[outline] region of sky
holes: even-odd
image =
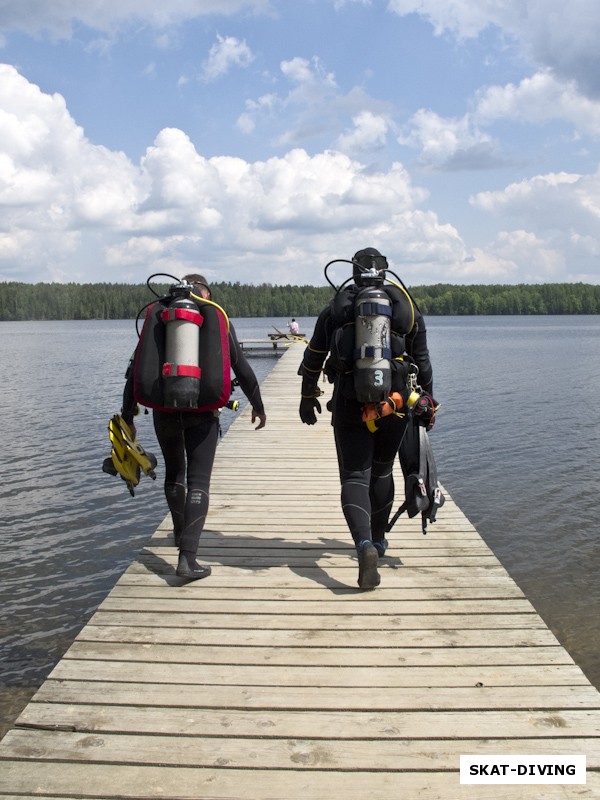
[[[347,259],[363,247],[377,247],[408,285],[573,282],[600,284],[600,2],[593,0],[342,0],[0,0],[0,281],[142,283],[155,272],[176,276],[199,271],[212,281],[324,285],[323,268],[333,258]],[[339,264],[330,275],[342,282],[348,265]]]

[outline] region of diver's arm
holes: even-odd
[[[331,312],[329,306],[322,311],[317,320],[313,334],[308,345],[305,350],[302,362],[298,372],[302,377],[302,387],[301,394],[303,398],[311,398],[319,396],[321,393],[318,387],[318,382],[324,363],[329,351],[331,332]]]
[[[137,410],[137,404],[134,397],[133,380],[133,365],[134,357],[132,357],[129,363],[126,373],[126,381],[124,389],[123,396],[121,415],[126,423],[131,426],[133,423],[133,418]]]
[[[264,427],[266,420],[266,416],[257,378],[252,368],[248,362],[239,344],[233,325],[230,324],[229,338],[231,365],[235,375],[243,392],[248,399],[253,409],[252,422],[259,418],[259,423],[257,429]]]
[[[433,373],[428,348],[425,321],[421,314],[418,314],[415,322],[414,333],[411,333],[408,338],[408,351],[419,369],[418,380],[419,384],[426,393],[432,395],[433,393]]]

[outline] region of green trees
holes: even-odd
[[[410,291],[425,315],[493,315],[600,314],[600,286],[580,283],[570,284],[469,285],[465,286],[442,284],[412,287]]]
[[[440,284],[412,287],[410,291],[424,314],[452,316],[464,315],[579,314],[600,314],[600,286],[580,283],[568,284],[462,285]],[[130,319],[155,298],[146,285],[51,283],[30,284],[15,282],[0,283],[0,321],[95,319]],[[212,285],[213,297],[233,317],[316,317],[334,294],[329,286],[320,287],[308,286],[245,285],[238,283],[216,283]],[[161,294],[167,291],[168,285],[152,285]]]

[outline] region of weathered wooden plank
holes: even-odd
[[[201,587],[242,587],[255,588],[270,587],[274,593],[279,589],[312,588],[323,588],[329,590],[329,596],[334,597],[351,592],[357,595],[356,584],[350,580],[356,576],[356,566],[352,564],[345,568],[336,568],[335,574],[345,578],[346,582],[339,580],[331,571],[325,572],[316,566],[309,566],[292,570],[280,567],[247,570],[239,567],[219,566],[207,580],[192,586],[176,578],[174,565],[157,558],[152,564],[142,564],[139,560],[133,563],[119,582],[152,585],[175,586],[187,592],[200,591]],[[359,593],[364,602],[376,599],[389,590],[403,588],[435,588],[448,590],[454,588],[492,588],[501,591],[515,586],[502,567],[470,568],[466,570],[456,570],[445,567],[407,567],[395,571],[392,584],[389,580],[374,593]]]
[[[348,587],[345,592],[337,592],[333,599],[330,590],[315,585],[311,587],[302,586],[282,588],[269,588],[250,586],[246,583],[242,587],[222,586],[214,579],[210,581],[195,582],[178,587],[178,595],[206,600],[218,599],[242,602],[268,600],[289,602],[294,601],[318,601],[324,604],[334,602],[341,596],[350,595],[356,599],[356,589]],[[361,594],[361,604],[378,604],[400,601],[420,602],[437,600],[444,601],[485,599],[489,600],[512,599],[524,599],[523,592],[514,584],[507,582],[498,588],[493,586],[473,587],[453,587],[452,591],[428,587],[384,588],[378,591]],[[139,576],[130,576],[130,580],[120,579],[109,595],[113,598],[127,598],[131,599],[158,597],[172,597],[172,587],[164,583],[143,581]]]
[[[470,739],[476,731],[480,738],[538,739],[543,743],[550,738],[562,739],[569,743],[573,737],[600,737],[600,715],[594,710],[524,711],[436,711],[432,731],[432,714],[427,711],[324,711],[300,710],[290,713],[286,710],[210,709],[121,705],[83,705],[31,702],[19,718],[19,726],[84,732],[169,734],[173,735],[245,737],[306,737],[314,739],[355,739],[358,731],[374,739],[428,739],[434,734],[437,739]]]
[[[200,797],[216,800],[250,797],[256,800],[317,800],[342,797],[346,800],[387,800],[391,797],[413,797],[422,800],[448,800],[450,791],[457,797],[478,800],[519,800],[523,798],[539,800],[564,800],[569,797],[592,797],[600,795],[600,775],[590,771],[586,787],[555,785],[460,785],[458,771],[433,773],[388,771],[378,772],[369,770],[362,757],[363,768],[343,773],[333,770],[238,770],[225,767],[209,768],[71,763],[42,763],[29,760],[6,762],[0,775],[0,796],[11,797],[32,793],[41,798],[79,797],[89,799],[102,797],[139,798],[174,800],[196,800]]]
[[[483,665],[453,667],[400,666],[388,667],[376,665],[368,667],[349,666],[345,667],[286,666],[231,664],[158,663],[146,660],[141,671],[139,661],[117,661],[62,659],[49,675],[54,680],[109,681],[113,675],[118,675],[119,680],[155,683],[169,682],[192,685],[298,687],[344,687],[358,689],[370,683],[388,688],[397,687],[473,687],[479,684],[487,687],[502,686],[589,686],[579,667],[567,664],[553,664],[497,666]]]
[[[363,631],[338,630],[244,629],[242,637],[238,629],[209,628],[205,629],[187,627],[184,620],[173,619],[173,625],[158,627],[115,626],[96,624],[97,614],[77,637],[77,641],[137,642],[163,644],[181,644],[183,636],[188,647],[197,644],[227,646],[281,647],[290,649],[300,647],[349,648],[357,659],[362,651],[366,653],[365,658],[372,658],[372,650],[385,650],[391,648],[453,648],[482,646],[482,637],[485,642],[485,647],[522,648],[555,647],[563,652],[564,663],[570,663],[570,657],[558,643],[554,635],[547,628],[531,629],[487,629],[483,637],[480,629],[373,631],[366,638]]]
[[[545,710],[559,712],[563,709],[593,709],[600,712],[599,692],[589,685],[565,686],[557,687],[537,686],[403,687],[387,687],[368,685],[349,691],[347,687],[240,686],[213,685],[209,691],[190,691],[190,684],[119,682],[117,666],[110,681],[47,680],[33,698],[38,702],[48,702],[146,706],[175,706],[187,708],[286,709],[290,711],[308,709],[359,711],[392,710],[480,710],[484,709]]]
[[[370,632],[375,630],[466,629],[478,629],[482,631],[501,628],[512,629],[544,628],[543,621],[535,614],[440,614],[434,615],[402,614],[400,610],[391,613],[368,615],[349,614],[345,615],[293,615],[293,622],[287,614],[209,614],[196,614],[174,615],[167,612],[106,611],[102,605],[93,618],[95,624],[102,624],[134,626],[168,626],[173,624],[173,617],[178,615],[180,627],[205,628],[267,629],[292,628],[310,630],[320,629],[337,630],[360,630]]]
[[[328,586],[332,588],[353,588],[358,595],[357,582],[357,563],[354,559],[325,568],[315,560],[291,565],[267,564],[248,566],[223,564],[215,564],[213,573],[218,580],[244,576],[245,580],[256,584],[273,585],[277,579],[277,570],[283,571],[282,580],[293,582],[294,573],[300,577],[298,584]],[[434,562],[407,565],[397,561],[381,568],[382,581],[387,577],[387,587],[415,585],[423,579],[431,578],[428,585],[486,585],[490,579],[506,579],[507,575],[501,567],[491,562],[485,565],[476,565],[460,568],[456,567],[451,564],[439,565]],[[147,553],[142,553],[139,559],[131,568],[133,572],[138,574],[173,575],[175,571],[176,559],[157,557]],[[179,581],[178,586],[185,582]]]
[[[92,734],[57,731],[14,730],[8,733],[4,742],[3,755],[8,758],[33,758],[37,761],[54,761],[95,763],[152,765],[156,764],[195,767],[252,769],[258,766],[266,770],[289,769],[297,770],[320,769],[354,772],[369,749],[369,770],[389,770],[392,763],[395,771],[417,770],[425,772],[455,770],[461,754],[494,755],[508,746],[504,739],[482,739],[446,740],[437,738],[419,739],[379,739],[373,748],[368,727],[361,729],[354,727],[355,739],[271,738],[244,738],[185,736]],[[586,753],[588,769],[600,768],[600,737],[568,739],[518,739],[510,741],[509,752],[533,755],[558,755]]]
[[[422,667],[426,666],[449,667],[484,665],[508,666],[521,665],[538,666],[543,665],[574,664],[562,647],[442,647],[426,649],[389,647],[377,648],[335,647],[296,647],[210,646],[185,644],[181,645],[113,642],[91,642],[78,639],[68,650],[64,658],[78,660],[152,662],[167,664],[175,663],[261,665],[371,667],[375,660],[378,668],[386,666]]]
[[[357,593],[323,603],[319,600],[254,600],[252,604],[252,614],[296,616],[344,615],[360,615],[389,614],[389,607],[384,603],[368,603],[354,599]],[[511,599],[468,600],[454,599],[430,600],[409,600],[397,601],[395,614],[433,615],[476,614],[519,614],[536,613],[529,601],[523,598]],[[236,615],[244,612],[244,605],[238,600],[196,598],[188,596],[184,598],[174,597],[172,591],[171,596],[153,597],[137,597],[135,605],[138,611],[216,614]],[[128,611],[131,607],[131,599],[110,594],[101,606],[105,612]]]

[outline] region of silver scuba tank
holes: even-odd
[[[163,387],[165,407],[175,409],[197,408],[200,387],[199,344],[199,330],[204,320],[193,300],[185,297],[178,297],[162,312],[162,320],[166,327],[165,338],[165,361],[162,367]]]
[[[386,400],[392,389],[391,350],[391,327],[392,303],[386,292],[379,286],[366,286],[357,293],[355,301],[355,322],[354,383],[356,398],[361,402],[380,402]]]

